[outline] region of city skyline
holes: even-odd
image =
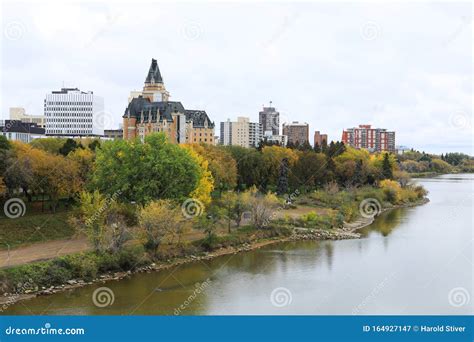
[[[93,91],[105,99],[105,110],[113,115],[109,129],[118,127],[127,104],[127,97],[131,89],[140,89],[143,81],[140,77],[152,57],[157,57],[164,81],[173,96],[171,100],[185,99],[188,107],[204,109],[215,123],[240,116],[249,116],[251,121],[258,121],[259,111],[271,101],[280,114],[280,123],[295,121],[309,122],[311,144],[314,130],[326,131],[331,140],[340,140],[343,128],[366,124],[397,131],[397,144],[435,153],[457,151],[472,154],[471,53],[470,49],[472,9],[468,3],[447,7],[439,4],[393,5],[384,7],[340,4],[255,4],[253,13],[247,13],[248,5],[183,6],[172,4],[150,4],[150,15],[129,4],[113,5],[105,2],[101,5],[88,6],[84,4],[67,5],[55,4],[35,5],[3,4],[4,47],[2,69],[3,78],[1,119],[8,119],[9,107],[24,107],[29,114],[43,114],[43,97],[50,91],[64,86]],[[153,11],[163,24],[161,29],[153,30],[147,20]],[[410,12],[403,25],[390,18],[393,13]],[[271,19],[272,24],[256,29],[259,17]],[[138,14],[143,15],[142,24],[137,26],[132,24]],[[77,30],[86,16],[91,24],[81,30]],[[244,15],[250,17],[245,27],[237,23]],[[337,12],[342,20],[333,22],[327,19]],[[215,26],[228,22],[218,34]],[[422,15],[425,22],[421,28],[417,21]],[[306,42],[311,31],[312,45]]]

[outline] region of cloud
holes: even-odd
[[[157,58],[167,87],[174,100],[180,101],[188,108],[205,109],[216,123],[242,114],[258,121],[258,110],[270,100],[289,119],[309,122],[311,131],[318,130],[329,133],[329,139],[340,139],[342,129],[364,123],[397,130],[397,144],[444,153],[451,145],[465,152],[472,152],[472,129],[453,127],[450,117],[460,111],[472,120],[472,8],[470,4],[419,4],[273,3],[216,3],[88,2],[66,4],[55,2],[7,3],[3,4],[3,29],[10,23],[20,23],[23,32],[19,40],[2,39],[2,116],[6,118],[9,107],[24,106],[31,114],[42,113],[44,94],[63,85],[94,91],[105,98],[106,109],[114,114],[116,126],[120,123],[130,90],[141,89],[151,58]]]

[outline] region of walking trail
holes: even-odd
[[[9,251],[7,250],[0,250],[0,268],[24,264],[35,261],[50,259],[59,256],[91,250],[91,248],[86,238],[72,238],[70,239],[49,241],[47,242],[38,243],[27,246],[15,248]]]

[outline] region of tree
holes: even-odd
[[[222,213],[225,218],[226,218],[228,227],[228,232],[231,233],[231,222],[234,221],[239,228],[243,213],[247,210],[247,206],[245,202],[241,193],[232,192],[228,192],[223,194],[219,202],[219,203],[223,210]]]
[[[127,202],[134,201],[142,205],[157,199],[173,199],[182,200],[188,197],[198,187],[201,176],[201,170],[200,166],[187,150],[175,144],[171,144],[163,133],[156,133],[146,136],[144,144],[139,140],[117,140],[104,142],[102,146],[97,152],[94,173],[92,179],[92,184],[103,193],[111,195],[119,191],[121,192],[121,200]]]
[[[262,153],[263,165],[265,168],[264,173],[267,177],[265,178],[267,179],[266,183],[273,186],[277,187],[278,185],[282,163],[283,159],[286,159],[288,163],[288,167],[292,167],[296,162],[298,158],[298,151],[278,146],[267,146],[262,149],[261,155]],[[266,189],[266,187],[262,187],[262,189]]]
[[[5,136],[1,135],[0,136],[0,150],[7,150],[11,149],[11,145],[9,141]]]
[[[216,206],[211,206],[204,215],[200,215],[197,219],[197,228],[203,230],[207,236],[203,244],[206,247],[210,250],[212,248],[216,235],[215,233],[218,227],[220,220],[222,216],[222,209]]]
[[[95,152],[97,148],[100,148],[100,140],[96,139],[93,140],[93,141],[89,143],[88,147],[91,151]]]
[[[0,198],[2,198],[7,192],[7,188],[4,182],[2,177],[0,177]]]
[[[256,229],[262,229],[268,227],[270,221],[274,215],[277,206],[279,202],[277,198],[274,194],[270,193],[264,195],[258,192],[255,187],[248,191],[244,194],[245,202],[248,203],[251,213],[252,222]]]
[[[59,153],[65,156],[79,148],[81,148],[82,150],[83,147],[81,143],[78,144],[74,139],[68,138],[64,144],[59,150]]]
[[[94,153],[88,149],[77,149],[68,154],[67,158],[75,162],[78,166],[78,175],[82,183],[83,184],[87,184],[90,179],[92,174],[94,161],[95,157]]]
[[[65,143],[65,139],[61,138],[42,138],[40,139],[36,139],[31,142],[30,145],[35,148],[40,149],[49,153],[55,154],[59,154],[59,150],[63,147]]]
[[[139,211],[139,225],[142,230],[144,238],[144,247],[152,252],[155,257],[158,255],[158,249],[167,235],[171,236],[182,230],[186,223],[182,216],[181,212],[171,200],[158,200],[149,203]]]
[[[323,154],[319,154],[312,151],[299,152],[299,157],[293,168],[291,169],[290,182],[293,188],[300,188],[304,191],[307,189],[312,189],[318,186],[322,186],[325,181],[326,158]]]
[[[452,166],[448,163],[439,159],[432,159],[431,164],[430,162],[430,167],[433,171],[441,173],[447,173],[451,171],[452,170]]]
[[[264,159],[262,154],[255,149],[251,149],[238,146],[226,146],[226,150],[229,151],[236,162],[237,166],[237,189],[242,190],[255,185],[265,189],[271,176],[268,171],[268,160]]]
[[[211,173],[214,180],[214,187],[221,193],[222,191],[234,189],[237,183],[237,164],[229,151],[222,147],[204,144],[203,145],[193,144],[190,147],[208,162],[208,168]]]
[[[364,168],[364,164],[363,160],[359,159],[356,161],[356,165],[353,178],[353,184],[357,185],[361,185],[366,184],[367,180],[367,175]]]
[[[117,202],[117,196],[106,197],[97,191],[91,192],[82,191],[79,195],[79,205],[74,215],[71,217],[70,222],[76,229],[79,233],[83,233],[87,236],[93,247],[96,253],[110,252],[115,253],[121,251],[124,245],[131,237],[129,226],[132,223],[127,208]]]
[[[387,153],[385,153],[383,159],[382,170],[383,178],[386,179],[393,179],[393,174],[392,165],[389,158],[389,154]]]
[[[187,147],[191,156],[195,159],[199,166],[199,178],[198,183],[195,189],[191,192],[190,197],[195,199],[199,201],[206,206],[211,203],[211,193],[214,188],[214,180],[211,173],[208,168],[208,161],[205,159],[191,148]]]
[[[289,167],[289,163],[288,158],[283,158],[280,164],[279,171],[277,190],[278,195],[282,195],[288,192],[288,185]]]

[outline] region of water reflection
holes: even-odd
[[[308,241],[274,244],[258,250],[180,266],[157,273],[139,274],[125,280],[100,284],[50,296],[40,297],[10,307],[4,314],[72,314],[113,315],[118,314],[173,315],[179,306],[188,303],[180,314],[351,314],[356,307],[359,314],[469,314],[469,306],[455,307],[450,305],[447,297],[450,290],[457,287],[472,289],[472,242],[472,218],[473,176],[456,176],[417,181],[428,187],[430,202],[425,206],[388,211],[379,216],[374,224],[361,230],[363,239],[334,241]],[[92,291],[101,286],[108,286],[115,294],[115,304],[104,308],[95,307],[92,302]],[[276,287],[284,287],[292,292],[292,304],[278,309],[270,301],[270,294]],[[196,292],[196,287],[210,278],[210,285],[207,290],[189,299]]]

